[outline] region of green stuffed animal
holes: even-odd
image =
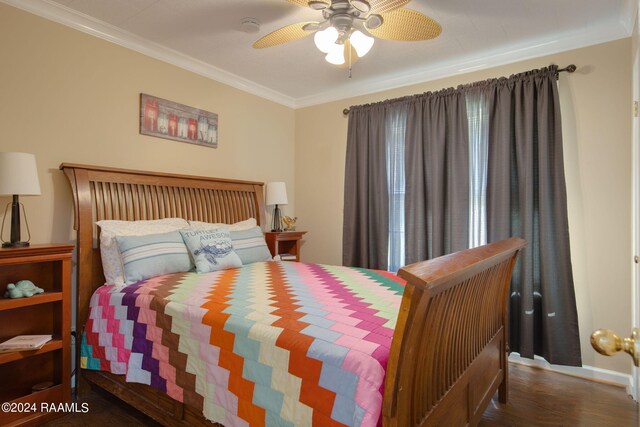
[[[26,280],[20,280],[16,284],[10,283],[8,285],[5,294],[4,293],[5,298],[13,298],[30,297],[36,294],[43,293],[45,290],[34,285],[32,281]]]

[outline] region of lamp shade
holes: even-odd
[[[41,190],[39,181],[35,156],[29,153],[7,152],[0,152],[0,195],[41,195]]]
[[[271,182],[267,183],[266,190],[266,205],[284,205],[288,204],[285,182]]]
[[[357,53],[358,57],[362,58],[364,56],[369,52],[372,47],[374,43],[374,38],[366,35],[359,31],[354,31],[350,38],[350,42],[355,49]]]
[[[343,45],[334,44],[328,54],[326,55],[325,60],[330,63],[336,65],[341,65],[345,63],[345,46]]]
[[[329,27],[321,31],[317,31],[314,37],[314,41],[316,45],[319,50],[325,53],[329,53],[335,44],[335,43],[338,38],[339,34],[336,28],[332,27]]]

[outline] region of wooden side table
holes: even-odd
[[[300,261],[300,242],[303,236],[307,232],[301,231],[290,231],[284,232],[265,232],[265,239],[272,256],[280,255],[282,260]]]
[[[71,264],[73,245],[32,245],[26,248],[0,248],[0,343],[18,335],[53,335],[53,339],[38,350],[0,353],[0,403],[8,403],[18,411],[0,412],[0,425],[36,425],[54,417],[64,415],[64,412],[39,412],[42,402],[50,405],[71,402]],[[27,279],[46,292],[30,297],[13,299],[4,298],[5,285]],[[53,385],[43,390],[32,392],[32,386],[47,382]]]

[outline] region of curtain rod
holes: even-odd
[[[576,65],[575,64],[571,64],[566,67],[561,69],[557,69],[557,73],[563,72],[572,73],[576,71],[577,69]],[[349,108],[345,108],[344,110],[343,108],[343,115],[347,117],[350,111],[350,109]]]

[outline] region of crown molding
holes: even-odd
[[[296,99],[295,108],[302,108],[398,88],[418,84],[475,71],[487,69],[589,46],[625,38],[631,36],[631,31],[620,21],[620,25],[614,28],[608,27],[597,30],[589,30],[576,34],[568,35],[564,38],[542,41],[526,47],[518,47],[514,46],[497,52],[481,52],[453,61],[434,64],[389,76],[382,79],[371,79],[363,80],[357,83],[351,82],[349,87],[341,87],[316,95]]]
[[[620,15],[620,22],[623,26],[629,33],[631,35],[634,29],[639,4],[638,0],[623,0]]]
[[[81,13],[49,0],[0,0],[3,3],[107,41],[192,72],[243,91],[294,109],[296,101],[291,97],[211,65],[179,52],[130,33],[114,26]]]
[[[528,46],[514,46],[498,51],[476,53],[453,61],[443,62],[400,72],[393,75],[363,80],[359,82],[350,82],[348,87],[342,86],[314,95],[298,98],[294,98],[174,50],[148,40],[49,0],[0,0],[1,2],[36,15],[173,65],[230,86],[243,91],[294,109],[306,107],[346,99],[431,81],[479,70],[487,69],[588,46],[607,42],[631,36],[635,17],[635,11],[638,6],[635,0],[626,0],[620,15],[619,25],[590,29],[580,33],[569,34],[562,38],[551,40],[543,40]]]

